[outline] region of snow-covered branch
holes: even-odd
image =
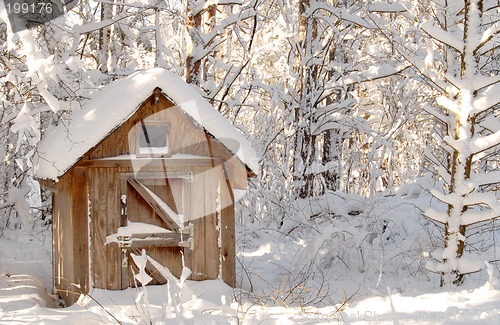
[[[73,31],[77,34],[79,35],[99,30],[112,25],[117,22],[121,20],[125,19],[129,17],[136,16],[137,14],[136,12],[128,14],[129,13],[123,12],[114,16],[113,18],[97,22],[85,24],[86,25],[77,25],[73,26]]]
[[[93,0],[96,2],[108,5],[115,6],[123,6],[137,8],[150,8],[153,6],[150,4],[145,4],[141,2],[125,2],[127,3],[120,2],[116,2],[109,0]],[[157,1],[156,5],[158,6],[161,5],[161,1]]]
[[[500,130],[496,131],[496,132],[486,136],[479,136],[472,139],[471,153],[475,153],[473,154],[479,153],[500,145]]]
[[[433,207],[429,207],[431,208],[426,209],[424,213],[426,217],[427,217],[430,219],[440,223],[445,224],[447,221],[448,216],[446,212],[437,210],[437,209]]]
[[[500,145],[500,130],[496,132],[486,136],[481,136],[477,135],[471,139],[455,139],[452,135],[447,135],[444,139],[446,142],[448,144],[456,150],[463,153],[467,153],[469,155],[474,155],[485,151]]]
[[[437,104],[444,108],[445,109],[456,115],[459,115],[460,113],[460,109],[458,105],[455,101],[451,99],[446,96],[439,96],[436,100]]]
[[[500,214],[492,210],[474,210],[470,209],[468,210],[462,214],[461,219],[461,224],[469,226],[478,223],[496,219],[500,217]]]
[[[201,35],[201,37],[206,47],[213,42],[216,37],[222,35],[226,29],[230,26],[250,18],[253,18],[257,13],[253,8],[249,8],[242,12],[236,13],[238,14],[233,14],[219,22],[218,24],[210,33]]]
[[[427,149],[424,154],[425,158],[429,160],[435,167],[438,174],[444,181],[445,183],[450,184],[451,182],[451,175],[448,171],[432,152],[430,149]]]
[[[406,53],[406,49],[403,44],[393,43],[398,46],[394,47],[398,52],[412,67],[416,69],[419,74],[431,83],[434,88],[444,94],[448,94],[452,96],[456,95],[458,92],[457,86],[440,77],[437,73],[427,68],[426,64],[424,59],[416,56],[413,56],[408,53]],[[383,34],[389,39],[390,39],[390,36]]]
[[[499,34],[500,30],[500,22],[498,21],[497,21],[482,34],[481,40],[478,46],[474,49],[473,53],[475,54],[485,45],[492,40],[495,36]]]
[[[237,0],[208,0],[205,2],[200,2],[202,3],[198,6],[191,5],[192,10],[193,9],[191,13],[193,16],[202,14],[208,10],[213,6],[222,6],[226,5],[230,6],[235,5],[243,5],[244,3],[243,1]]]
[[[497,198],[495,194],[491,192],[473,192],[465,197],[463,202],[465,206],[471,206],[486,205],[498,215],[500,215],[500,202]],[[477,184],[472,183],[471,187],[476,187]]]
[[[448,205],[450,205],[454,203],[457,199],[459,196],[458,194],[454,193],[447,194],[443,193],[439,190],[435,189],[431,189],[430,192],[435,198],[444,203]]]
[[[478,75],[474,77],[472,81],[474,90],[477,91],[487,87],[492,86],[498,83],[500,83],[500,75],[495,75],[490,77],[479,75]]]
[[[436,109],[428,105],[425,105],[423,108],[424,111],[430,114],[444,123],[448,123],[452,121],[453,118],[449,115],[446,115],[440,112]]]
[[[428,21],[421,26],[421,29],[431,37],[439,42],[452,47],[461,53],[464,48],[464,42],[447,31],[444,30],[435,24],[434,22]]]
[[[497,50],[500,46],[500,39],[499,34],[497,34],[488,42],[487,42],[479,48],[477,52],[473,53],[476,55],[484,55],[490,52]]]
[[[494,115],[486,115],[483,120],[478,121],[480,126],[486,130],[491,133],[495,132],[496,130],[500,130],[500,119]]]
[[[318,10],[324,10],[330,13],[336,17],[342,20],[350,22],[365,28],[370,29],[374,28],[376,26],[373,26],[357,15],[350,13],[346,8],[342,7],[335,7],[326,2],[316,1],[311,1],[311,5],[309,9],[305,12],[305,16],[310,17],[314,15]]]
[[[473,102],[474,110],[475,114],[479,114],[488,110],[493,107],[498,105],[500,102],[500,83],[496,83],[490,87],[481,94],[477,95],[475,100]]]
[[[410,8],[411,10],[412,6],[411,3],[407,2],[397,2],[389,3],[377,1],[373,2],[368,5],[368,12],[373,13],[396,13],[407,12]]]
[[[482,186],[500,183],[500,171],[493,171],[485,173],[480,173],[471,175],[470,180],[472,182],[478,186]]]
[[[324,91],[322,95],[318,100],[318,102],[321,101],[330,96],[335,92],[338,87],[343,87],[355,84],[372,81],[385,78],[402,72],[411,67],[412,66],[408,64],[405,63],[401,64],[382,64],[375,66],[371,66],[362,71],[355,71],[337,80],[333,80],[327,83],[325,87]]]
[[[314,120],[318,120],[324,116],[325,115],[329,115],[352,105],[356,102],[354,98],[349,98],[351,99],[344,100],[338,103],[331,104],[324,107],[314,112],[312,117]]]
[[[29,186],[25,186],[24,188],[20,189],[14,187],[10,188],[8,192],[8,196],[5,203],[0,204],[0,210],[9,207],[14,207],[16,211],[20,217],[23,224],[28,233],[32,234],[32,226],[31,228],[32,221],[32,217],[30,209],[30,205],[25,197],[30,193],[31,189]]]

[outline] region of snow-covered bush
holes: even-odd
[[[357,292],[386,290],[387,287],[403,292],[415,280],[437,282],[436,277],[432,278],[425,268],[430,253],[439,245],[441,230],[430,221],[423,218],[420,206],[430,205],[430,196],[423,191],[410,191],[406,187],[404,198],[398,196],[390,197],[364,198],[356,195],[337,192],[328,192],[322,197],[296,200],[284,208],[286,218],[281,228],[264,228],[247,224],[241,226],[239,234],[239,283],[247,292],[245,297],[257,303],[269,303],[288,306],[335,305],[341,304]],[[339,287],[339,283],[345,283],[345,287]]]

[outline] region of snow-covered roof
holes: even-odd
[[[132,116],[140,107],[144,100],[150,96],[156,87],[161,88],[164,95],[230,150],[234,147],[235,140],[239,143],[239,148],[233,154],[256,173],[258,169],[258,160],[255,152],[250,143],[243,134],[209,104],[193,86],[186,83],[176,75],[164,69],[155,68],[138,72],[107,85],[85,104],[82,109],[74,112],[70,120],[62,122],[40,142],[34,160],[35,174],[36,178],[56,180],[66,172],[86,153],[113,131]]]

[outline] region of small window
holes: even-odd
[[[168,129],[166,123],[156,122],[141,122],[139,125],[138,154],[141,156],[147,156],[167,154],[168,150]]]

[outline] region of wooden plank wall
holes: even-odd
[[[222,278],[225,283],[232,287],[236,287],[236,259],[235,236],[235,225],[234,196],[231,182],[227,180],[221,174],[221,184],[220,188],[221,202],[221,207],[222,207],[220,220],[221,224],[221,253],[222,263],[221,268]]]
[[[168,144],[170,153],[182,153],[203,156],[210,156],[211,154],[215,157],[221,158],[225,161],[225,167],[231,180],[233,188],[246,189],[247,184],[246,180],[247,176],[246,170],[239,160],[224,148],[218,140],[212,141],[211,148],[208,147],[204,130],[193,124],[193,120],[175,106],[165,97],[161,96],[159,104],[152,105],[152,96],[145,101],[143,105],[133,116],[104,139],[92,150],[86,155],[84,159],[96,159],[136,153],[135,144],[138,130],[142,119],[157,121],[166,121],[168,125]]]
[[[121,281],[119,267],[121,268],[121,256],[117,244],[115,243],[106,244],[106,236],[116,233],[120,222],[120,187],[119,174],[116,169],[100,168],[92,168],[90,171],[90,181],[89,186],[91,229],[91,273],[94,287],[108,289],[116,290],[121,288]]]
[[[189,118],[176,107],[172,107],[172,103],[162,96],[159,105],[153,105],[150,99],[146,100],[141,108],[130,118],[98,144],[87,156],[88,159],[95,159],[136,153],[136,142],[137,133],[141,125],[141,120],[162,121],[166,121],[168,125],[168,144],[170,152],[174,152],[194,154],[208,156],[209,154],[205,141],[205,134],[203,130],[193,125]]]
[[[121,221],[121,187],[120,172],[134,172],[129,168],[103,168],[93,167],[87,169],[89,183],[90,217],[91,265],[85,265],[84,261],[89,259],[85,255],[86,246],[85,221],[83,214],[87,201],[84,193],[79,193],[78,189],[83,186],[84,171],[76,171],[73,194],[79,201],[72,204],[71,195],[63,191],[54,194],[54,206],[57,212],[54,218],[54,272],[59,278],[61,290],[67,290],[69,286],[63,283],[65,278],[86,282],[85,271],[90,267],[93,286],[97,288],[118,289],[124,287],[131,277],[121,273],[121,251],[116,244],[105,245],[106,236],[116,233]],[[167,202],[179,201],[179,196],[183,190],[185,198],[191,198],[184,203],[186,218],[192,217],[195,228],[195,250],[191,251],[187,248],[149,248],[148,253],[154,259],[168,267],[175,276],[180,276],[182,268],[181,259],[183,250],[187,265],[193,272],[191,279],[198,280],[218,278],[220,253],[226,256],[222,259],[222,269],[224,281],[234,287],[235,282],[234,235],[234,208],[232,203],[222,210],[221,220],[222,246],[219,250],[216,209],[217,189],[219,178],[222,174],[220,166],[213,168],[209,167],[167,166],[168,170],[189,170],[194,172],[193,183],[185,183],[181,186],[177,183],[168,184],[154,183],[146,185],[151,189],[166,198]],[[153,105],[151,96],[132,117],[103,140],[81,160],[95,159],[135,153],[135,140],[138,124],[143,119],[166,120],[169,126],[168,143],[170,153],[181,153],[205,156],[213,156],[230,160],[224,165],[232,182],[227,184],[229,189],[246,187],[246,169],[218,142],[214,140],[209,148],[204,130],[194,125],[192,120],[162,96],[158,105]],[[154,212],[131,188],[126,187],[128,202],[128,215],[131,221],[141,221],[164,226],[164,222]],[[232,190],[221,192],[222,200],[233,201]],[[61,217],[71,214],[71,210],[78,216],[68,223]],[[222,186],[226,177],[222,177]],[[75,264],[69,263],[73,258]],[[60,182],[59,190],[63,189]]]
[[[205,236],[206,273],[208,279],[216,279],[219,274],[219,267],[220,257],[218,237],[219,237],[217,211],[217,202],[218,172],[219,167],[210,169],[204,173],[204,184],[205,196],[204,200],[205,204],[205,231],[204,238]]]
[[[130,184],[127,184],[126,192],[127,198],[127,212],[128,220],[135,222],[143,222],[167,228],[165,223],[133,188]],[[166,201],[175,212],[181,212],[182,208],[181,204],[182,200],[182,189],[184,182],[183,180],[149,179],[140,181],[151,190]],[[180,277],[182,270],[182,257],[181,253],[182,249],[179,247],[173,247],[155,248],[151,247],[146,249],[147,254],[170,270],[174,276]],[[130,273],[128,285],[135,287],[135,282]],[[180,203],[175,208],[173,202]],[[122,172],[131,172],[131,170],[124,170]],[[177,169],[185,169],[183,166]],[[154,280],[151,284],[155,284]]]
[[[156,215],[154,211],[148,204],[134,189],[131,185],[127,183],[127,214],[128,220],[135,222],[142,222],[164,227],[163,222],[160,217]],[[134,272],[137,273],[137,269],[134,265],[133,259],[129,258],[128,261],[129,268],[128,271],[128,277],[129,279],[128,286],[135,287],[136,283],[132,269],[133,268]],[[157,248],[145,248],[148,255],[155,259],[157,258]],[[150,284],[157,284],[154,279]]]
[[[89,288],[88,249],[88,214],[87,177],[84,169],[75,168],[60,179],[57,191],[53,193],[53,264],[54,286],[61,297],[67,305],[73,304],[78,298],[81,293],[87,293]]]
[[[205,228],[205,222],[204,217],[205,213],[204,208],[205,195],[204,186],[204,175],[199,169],[194,171],[193,180],[191,187],[191,195],[190,193],[191,205],[190,214],[187,219],[192,223],[194,230],[194,250],[189,251],[189,260],[187,263],[187,267],[191,269],[191,280],[202,280],[206,279],[205,260],[205,242],[204,238]]]
[[[88,293],[89,289],[89,252],[88,245],[89,241],[88,224],[88,177],[86,169],[80,168],[74,168],[72,171],[72,187],[71,185],[72,209],[71,217],[72,225],[72,238],[73,244],[72,248],[73,272],[72,282],[78,285],[82,293]],[[76,295],[75,299],[79,298]]]
[[[191,279],[195,280],[216,279],[219,272],[219,258],[218,237],[216,207],[217,187],[218,183],[217,178],[217,168],[195,167],[193,181],[191,185],[191,195],[190,214],[188,217],[194,225],[194,250],[189,252],[188,266],[192,272]]]
[[[67,305],[71,305],[75,301],[73,292],[75,288],[71,284],[73,278],[72,237],[71,210],[72,203],[71,196],[71,175],[67,175],[61,178],[58,184],[58,191],[53,193],[53,222],[52,226],[53,232],[53,266],[54,286],[57,292]]]
[[[147,186],[170,206],[171,209],[178,213],[182,213],[182,198],[178,194],[174,194],[177,190],[182,192],[183,180],[169,181],[165,179],[156,179],[153,184]],[[152,248],[154,251],[154,259],[169,269],[174,276],[180,277],[182,270],[182,257],[181,253],[182,249],[179,247],[165,247],[161,248]],[[155,218],[158,219],[159,217],[155,212]]]
[[[189,208],[184,213],[194,226],[194,242],[195,250],[184,249],[187,265],[192,271],[191,279],[195,280],[216,279],[219,274],[220,253],[225,255],[222,261],[223,278],[229,284],[235,286],[234,269],[235,264],[234,253],[234,216],[232,192],[230,183],[221,185],[222,204],[229,205],[222,210],[222,246],[219,250],[218,238],[219,234],[216,208],[218,180],[222,176],[221,165],[214,168],[200,167],[193,167],[193,182],[183,190],[191,191],[185,194]],[[115,168],[90,168],[91,230],[91,263],[93,284],[95,288],[117,289],[135,285],[131,274],[121,274],[121,251],[116,244],[106,244],[106,237],[117,232],[121,218],[120,212],[121,206],[120,202],[121,190],[120,174]],[[131,186],[127,184],[127,216],[130,221],[150,223],[163,227],[167,227],[153,210]],[[175,276],[179,277],[182,270],[182,248],[146,248],[148,255],[170,269]],[[144,180],[145,185],[168,202],[181,202],[182,184],[189,181],[175,180],[168,183],[163,180]],[[128,278],[128,285],[123,281],[122,276]],[[83,243],[83,233],[78,240]],[[74,247],[74,252],[82,253]]]

